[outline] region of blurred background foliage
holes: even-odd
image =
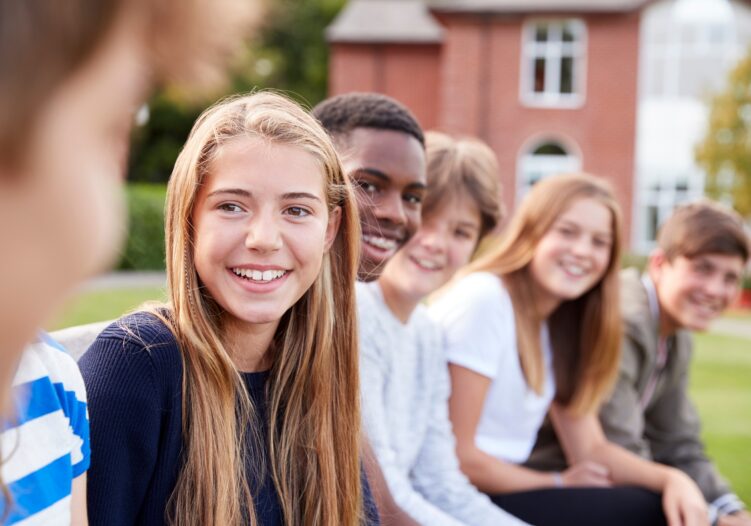
[[[712,102],[706,136],[696,149],[696,159],[707,172],[706,194],[731,205],[747,220],[751,219],[751,49],[730,73],[724,90],[715,96]]]
[[[203,109],[219,98],[234,93],[242,93],[257,89],[271,88],[282,91],[307,106],[314,105],[325,97],[327,89],[328,52],[324,31],[346,0],[275,0],[267,3],[268,7],[260,28],[252,39],[248,41],[235,66],[226,92],[214,94],[207,100],[185,101],[169,90],[161,90],[148,102],[148,120],[134,131],[129,165],[128,180],[134,182],[163,183],[167,181],[179,151],[186,139],[193,122]]]

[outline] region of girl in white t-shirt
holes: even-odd
[[[666,518],[670,526],[705,524],[707,515],[703,498],[691,479],[676,469],[645,461],[606,440],[596,415],[601,398],[606,395],[617,372],[621,331],[618,298],[620,212],[610,187],[596,177],[582,174],[552,177],[537,184],[524,199],[499,243],[487,254],[470,265],[431,306],[430,313],[445,329],[452,389],[449,410],[457,440],[457,451],[463,470],[477,487],[491,495],[500,506],[533,524],[663,524]],[[571,467],[561,473],[537,472],[517,465],[526,460],[534,444],[537,433],[548,411]],[[616,486],[638,486],[662,494],[662,515],[657,494],[634,488],[604,489]]]

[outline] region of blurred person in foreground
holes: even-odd
[[[47,337],[34,335],[76,285],[112,263],[124,233],[123,177],[132,116],[156,85],[163,82],[186,87],[202,85],[206,87],[221,78],[217,65],[231,53],[254,17],[255,3],[238,0],[179,2],[92,0],[4,0],[0,6],[0,243],[3,247],[0,324],[3,340],[0,349],[0,393],[5,420],[3,434],[3,524],[11,524],[28,519],[45,524],[86,524],[85,474],[89,461],[86,397],[80,374],[71,358]]]
[[[600,419],[608,439],[647,459],[678,468],[687,474],[697,483],[707,502],[712,523],[722,526],[751,526],[751,516],[706,455],[701,437],[699,416],[688,395],[689,371],[692,353],[692,331],[703,331],[732,304],[739,290],[742,273],[749,256],[749,246],[741,218],[708,199],[679,207],[660,229],[656,248],[650,256],[646,270],[642,275],[634,268],[623,270],[620,277],[621,302],[624,331],[618,380],[609,401],[600,409]],[[563,454],[548,427],[541,432],[529,463],[541,469],[559,469],[565,465]]]

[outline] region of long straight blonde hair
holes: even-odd
[[[260,447],[260,440],[251,430],[259,427],[244,384],[223,340],[221,308],[202,286],[194,265],[194,236],[191,219],[198,190],[210,170],[219,146],[238,137],[259,138],[272,143],[297,146],[319,161],[329,210],[341,207],[341,223],[332,248],[325,255],[319,276],[299,301],[281,318],[272,346],[274,360],[266,392],[268,397],[270,466],[259,460],[257,477],[270,468],[287,525],[328,525],[357,524],[363,515],[360,475],[360,419],[356,323],[354,290],[359,244],[359,226],[354,198],[332,144],[321,126],[301,108],[280,95],[266,92],[226,99],[201,114],[178,158],[169,183],[166,210],[166,236],[169,312],[162,317],[178,339],[183,358],[183,415],[184,461],[170,503],[169,520],[174,525],[238,525],[248,520],[258,525],[245,469],[245,456],[261,449],[243,447],[246,438]]]
[[[572,174],[551,177],[535,184],[515,213],[496,247],[468,266],[466,273],[486,270],[502,278],[511,298],[515,315],[520,362],[528,385],[537,393],[543,392],[544,366],[540,337],[541,324],[546,321],[538,311],[535,289],[529,268],[537,245],[559,217],[578,200],[584,198],[595,199],[611,212],[613,240],[608,266],[603,277],[588,291],[578,298],[562,302],[547,319],[553,350],[553,364],[556,383],[556,400],[579,413],[593,410],[614,381],[618,366],[621,332],[618,273],[620,254],[621,217],[620,209],[609,185],[601,179],[587,174]]]

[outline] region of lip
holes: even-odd
[[[236,266],[225,269],[232,279],[247,292],[264,294],[273,292],[282,286],[286,281],[292,272],[291,270],[287,270],[285,274],[281,277],[267,282],[257,282],[239,276],[232,271],[232,268],[237,268],[262,271],[267,270],[286,270],[282,267],[266,265],[254,265],[252,266]]]
[[[432,273],[436,273],[442,271],[443,267],[439,264],[437,268],[428,268],[422,265],[419,261],[419,259],[429,259],[427,258],[418,258],[409,254],[408,258],[420,271]]]
[[[394,249],[384,249],[371,245],[363,240],[361,244],[362,250],[362,256],[371,261],[378,264],[385,264],[397,252],[398,248]]]
[[[585,279],[591,274],[590,270],[583,267],[583,266],[579,265],[584,271],[580,274],[573,274],[566,268],[572,264],[560,262],[557,265],[560,269],[569,279],[574,280],[580,280]]]

